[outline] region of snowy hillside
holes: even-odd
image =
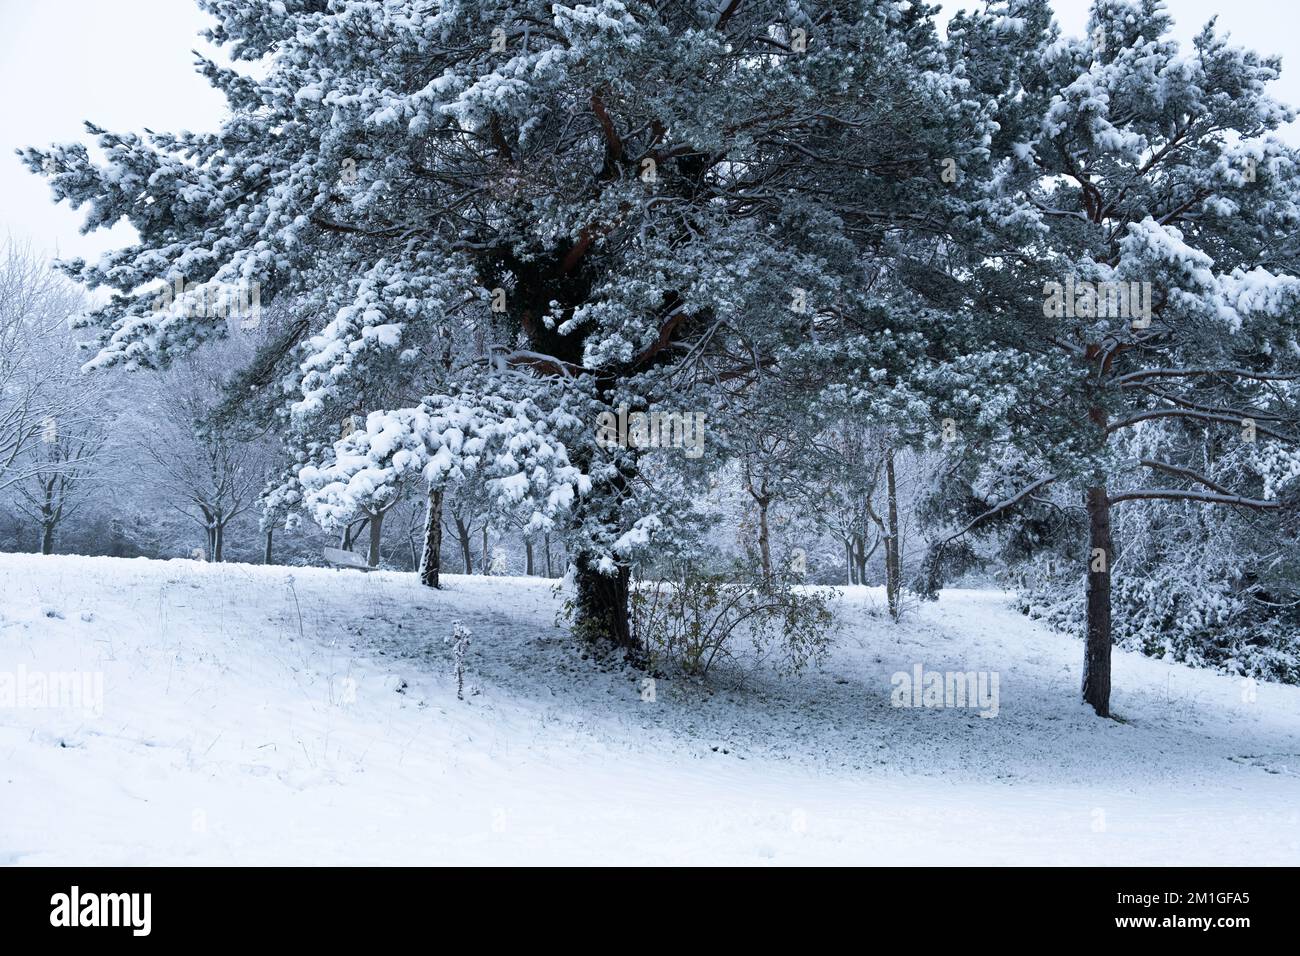
[[[874,863],[1158,863],[1251,864],[1300,862],[1300,688],[1261,683],[1252,701],[1239,680],[1116,652],[1114,720],[1099,719],[1078,698],[1080,644],[1015,614],[997,593],[950,591],[897,627],[878,615],[879,593],[849,588],[839,610],[849,622],[827,667],[793,682],[755,675],[741,688],[724,673],[707,684],[660,678],[649,701],[639,674],[585,660],[554,621],[560,601],[542,579],[449,577],[442,593],[422,589],[410,574],[0,554],[0,674],[103,673],[102,704],[85,698],[82,708],[0,707],[0,864],[500,863],[739,864]],[[929,669],[990,671],[1000,675],[998,715],[984,720],[975,710],[891,707],[891,674]],[[457,700],[448,636],[457,617],[472,630],[465,701]]]

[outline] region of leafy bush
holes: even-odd
[[[822,657],[829,648],[835,619],[829,605],[838,594],[831,588],[806,587],[789,574],[773,574],[768,578],[742,567],[730,574],[704,572],[691,563],[683,562],[669,566],[658,580],[636,580],[631,595],[632,632],[645,651],[651,667],[672,666],[692,675],[706,675],[718,662],[735,661],[740,645],[753,649],[755,662],[770,664],[787,673],[797,673]]]

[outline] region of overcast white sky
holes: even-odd
[[[190,0],[0,0],[0,161],[0,237],[7,233],[52,254],[92,257],[133,240],[133,231],[121,223],[111,231],[80,236],[81,213],[51,204],[47,185],[20,165],[13,151],[17,147],[85,139],[84,119],[114,131],[213,129],[220,123],[224,100],[193,72],[193,49],[215,55],[197,36],[208,20]],[[1219,14],[1220,29],[1229,31],[1236,43],[1283,57],[1283,77],[1273,93],[1285,102],[1300,106],[1300,4],[1295,0],[1237,0],[1224,6],[1221,0],[1165,0],[1176,22],[1178,38],[1186,43],[1212,15]],[[1083,34],[1089,0],[1053,0],[1058,19],[1066,33]],[[943,3],[945,11],[977,6],[970,0]],[[1300,130],[1295,123],[1285,134],[1291,142],[1300,143]]]

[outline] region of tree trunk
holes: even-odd
[[[549,579],[554,577],[553,571],[550,538],[549,531],[543,535],[543,541],[545,553],[545,557],[546,577]]]
[[[269,565],[273,563],[273,528],[268,528],[265,533],[264,564]]]
[[[894,451],[891,447],[885,454],[885,470],[886,476],[888,535],[886,539],[886,587],[889,612],[895,620],[899,619],[901,612],[900,600],[901,580],[901,568],[898,527],[898,516],[894,458]]]
[[[848,584],[853,585],[858,584],[853,550],[852,539],[846,536],[844,542],[846,557],[846,565],[848,580]]]
[[[1102,717],[1110,717],[1111,655],[1112,636],[1111,619],[1110,567],[1113,559],[1109,499],[1104,484],[1088,488],[1085,494],[1089,523],[1089,550],[1086,595],[1086,637],[1082,692],[1083,698]]]
[[[481,573],[485,575],[489,574],[489,534],[486,520],[482,530],[481,567]]]
[[[420,581],[425,586],[439,589],[440,558],[442,527],[442,509],[443,491],[431,487],[428,492],[425,530],[423,552],[419,568]]]
[[[768,513],[771,499],[765,495],[756,499],[759,510],[759,542],[760,558],[764,579],[769,581],[772,571],[770,545],[770,535],[768,521]]]
[[[371,515],[370,520],[369,546],[367,563],[369,567],[375,568],[379,566],[381,554],[382,528],[383,519],[385,512],[380,511]]]
[[[524,540],[525,552],[525,574],[530,577],[534,575],[534,544],[530,537],[525,536]]]
[[[468,576],[473,573],[470,531],[469,527],[458,517],[454,519],[458,540],[462,553],[464,572]]]
[[[215,528],[214,535],[215,540],[214,542],[213,561],[219,563],[223,561],[224,549],[224,527],[225,521],[220,518]]]
[[[357,536],[366,528],[370,521],[369,517],[365,517],[354,527],[351,522],[344,524],[340,546],[341,550],[351,550],[355,542]]]
[[[613,574],[602,574],[595,568],[595,556],[580,554],[577,559],[574,633],[584,640],[593,643],[606,642],[635,653],[638,649],[632,637],[629,618],[629,592],[630,568],[620,565]]]
[[[55,527],[57,523],[56,510],[54,506],[54,489],[57,478],[53,476],[42,482],[43,499],[41,507],[41,553],[45,555],[53,554],[53,543]]]

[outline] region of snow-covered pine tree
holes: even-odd
[[[1076,559],[1087,568],[1084,698],[1102,716],[1110,712],[1111,574],[1123,545],[1112,536],[1111,507],[1156,501],[1214,505],[1274,515],[1292,507],[1299,468],[1296,392],[1300,371],[1300,261],[1296,244],[1300,191],[1296,154],[1270,133],[1294,115],[1265,92],[1279,63],[1231,46],[1208,25],[1185,52],[1169,36],[1170,21],[1159,0],[1096,0],[1085,39],[1060,39],[1044,0],[1016,0],[978,15],[955,18],[950,35],[977,87],[999,103],[996,176],[973,186],[990,239],[968,247],[975,292],[970,320],[986,339],[1022,354],[1025,370],[1020,399],[997,427],[967,422],[970,495],[955,539],[1023,508],[1044,508],[1052,488],[1071,487],[1086,509],[1087,547]]]
[[[97,365],[155,366],[226,330],[187,305],[214,289],[257,283],[263,305],[286,304],[292,315],[253,385],[274,394],[285,377],[293,388],[284,408],[298,437],[298,473],[274,505],[307,502],[323,520],[350,514],[403,479],[480,481],[532,531],[561,531],[575,560],[579,633],[628,647],[627,588],[629,563],[653,535],[668,536],[674,503],[640,478],[640,451],[597,444],[598,417],[620,406],[704,411],[718,388],[737,388],[870,295],[860,284],[863,255],[883,254],[899,236],[934,224],[941,157],[980,148],[982,111],[943,56],[927,7],[895,3],[602,0],[572,5],[507,0],[376,2],[329,0],[200,0],[218,22],[209,35],[238,61],[261,61],[256,77],[201,61],[200,70],[228,99],[232,116],[216,134],[114,134],[90,125],[106,158],[98,166],[81,145],[24,151],[29,167],[50,176],[56,196],[90,208],[90,229],[128,219],[140,243],[67,270],[85,283],[118,291],[89,321],[102,329]],[[195,283],[167,311],[154,308],[152,286]],[[365,427],[339,439],[339,422],[362,415]],[[460,362],[451,372],[438,365],[449,340]]]

